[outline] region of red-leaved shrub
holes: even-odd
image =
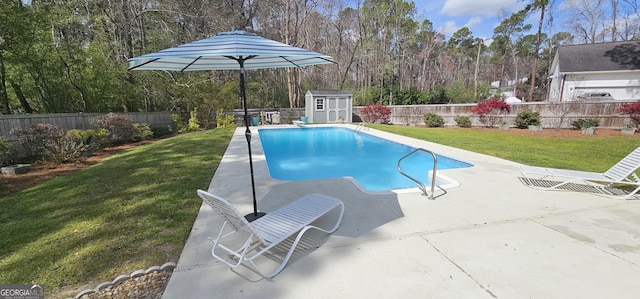
[[[504,115],[509,113],[511,108],[509,104],[502,100],[497,98],[492,98],[492,99],[479,103],[471,109],[471,112],[478,117],[479,121],[486,127],[492,127],[497,125]]]
[[[361,110],[362,117],[365,122],[371,123],[375,123],[379,122],[383,124],[387,124],[391,122],[390,121],[391,109],[381,104],[369,104]]]
[[[640,99],[636,102],[631,104],[623,104],[618,108],[617,113],[624,115],[628,115],[630,119],[637,129],[640,129]]]

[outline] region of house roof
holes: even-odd
[[[625,42],[617,42],[590,44],[564,46],[560,46],[557,51],[559,67],[561,73],[576,72],[609,71],[628,70],[640,70],[640,41],[627,41]]]

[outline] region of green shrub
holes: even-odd
[[[93,137],[92,136],[88,131],[95,131],[93,130],[84,130],[74,129],[66,132],[66,137],[72,138],[79,141],[85,142],[87,143],[92,142]]]
[[[96,144],[98,148],[105,148],[109,146],[110,144],[110,140],[106,130],[104,129],[101,129],[97,130],[86,130],[87,134],[89,134],[94,137],[92,141]]]
[[[200,130],[200,127],[198,121],[197,113],[197,109],[194,109],[194,110],[190,112],[190,117],[187,123],[184,122],[182,116],[179,114],[173,114],[170,116],[172,120],[175,124],[177,128],[177,132],[179,133],[183,133],[196,131]]]
[[[538,126],[540,126],[541,123],[540,116],[539,112],[535,112],[526,110],[518,113],[515,119],[515,123],[517,128],[524,129],[528,128],[529,125]]]
[[[472,122],[470,118],[471,117],[460,115],[456,116],[454,119],[455,123],[456,121],[457,126],[464,128],[468,128],[472,127]]]
[[[107,136],[107,130],[103,129],[98,129],[100,130],[91,130],[91,131],[93,135],[93,140],[97,145],[98,143],[98,148],[104,148],[108,146],[111,141],[109,140],[109,136]]]
[[[134,123],[134,125],[137,130],[134,134],[132,138],[132,141],[136,141],[147,140],[153,137],[153,132],[149,126],[150,125],[139,123]]]
[[[217,128],[222,128],[233,127],[235,126],[234,119],[234,115],[229,114],[225,114],[223,109],[221,107],[216,113],[216,124]]]
[[[98,130],[89,129],[91,130],[79,130],[75,129],[67,131],[66,136],[84,144],[92,146],[92,148],[103,148],[109,146],[109,139],[107,135],[106,130],[102,129]]]
[[[187,127],[180,114],[171,114],[170,117],[172,121],[175,125],[177,129],[177,132],[183,132],[186,130],[186,126]]]
[[[165,136],[172,135],[173,133],[172,127],[169,125],[154,125],[156,126],[151,126],[150,128],[153,134],[153,137],[158,138]]]
[[[583,118],[572,121],[571,124],[574,129],[582,129],[599,126],[599,121],[596,119],[592,119],[588,118],[584,119]]]
[[[443,117],[437,114],[429,112],[428,112],[424,114],[424,121],[427,127],[443,127],[445,122]]]
[[[186,132],[192,132],[200,130],[197,113],[197,108],[194,108],[194,110],[190,112],[190,118],[186,126],[185,131]]]

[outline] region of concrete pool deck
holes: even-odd
[[[459,182],[460,186],[433,200],[420,195],[420,191],[410,192],[365,193],[349,179],[290,182],[273,180],[269,177],[257,130],[253,127],[252,147],[258,206],[261,211],[268,212],[307,193],[321,193],[341,199],[345,204],[345,213],[341,227],[317,248],[300,258],[292,259],[282,272],[270,280],[261,279],[251,272],[241,269],[235,272],[211,257],[209,236],[214,238],[221,224],[220,218],[206,205],[202,206],[179,260],[162,298],[483,298],[640,298],[640,200],[621,201],[587,193],[533,190],[519,180],[518,164],[506,160],[370,129],[366,133],[429,150],[474,164],[472,168],[444,170],[443,174]],[[238,127],[211,181],[209,191],[230,200],[243,214],[253,212],[246,140],[243,129]]]

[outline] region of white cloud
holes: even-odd
[[[451,20],[446,22],[439,28],[438,32],[445,34],[445,36],[449,36],[459,30],[460,28],[465,27],[469,28],[473,33],[473,26],[475,25],[482,24],[483,20],[481,17],[471,17],[463,26],[459,26],[456,22],[457,21]]]
[[[444,25],[439,28],[439,32],[445,35],[446,36],[450,36],[458,30],[459,28],[455,21],[448,21],[444,23]]]
[[[471,28],[475,25],[477,24],[481,24],[483,22],[483,18],[481,17],[471,17],[464,26],[465,27]]]
[[[501,10],[505,10],[509,12],[512,12],[521,8],[526,4],[512,0],[446,0],[440,12],[443,14],[451,16],[477,16],[494,17],[499,15]]]
[[[438,32],[442,33],[446,36],[450,36],[461,28],[464,27],[470,28],[470,29],[473,33],[473,29],[472,29],[474,25],[482,24],[483,20],[481,17],[471,17],[463,26],[459,26],[456,22],[457,21],[451,20],[446,22],[439,28]]]

